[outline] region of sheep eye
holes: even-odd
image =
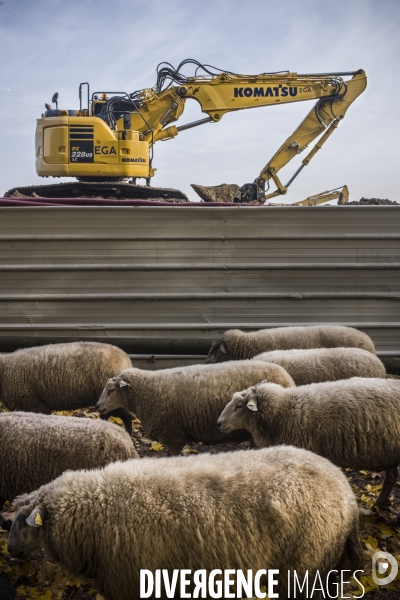
[[[243,404],[237,404],[235,407],[235,411],[237,411],[239,409],[243,408]]]
[[[108,390],[107,391],[107,396],[110,396],[111,394],[114,390],[115,389],[110,389]]]

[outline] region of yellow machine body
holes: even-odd
[[[130,178],[141,177],[146,178],[151,176],[149,161],[149,142],[139,140],[139,132],[135,131],[124,132],[119,130],[113,131],[102,119],[92,116],[69,116],[67,111],[59,110],[68,114],[58,116],[38,119],[36,131],[36,171],[39,176],[68,177],[75,177]]]

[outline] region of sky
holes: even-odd
[[[293,202],[347,183],[352,201],[365,197],[379,197],[400,201],[398,186],[399,157],[400,91],[400,0],[243,0],[78,0],[0,0],[0,194],[13,187],[47,182],[35,174],[34,155],[34,138],[36,122],[54,93],[59,92],[59,108],[75,109],[79,107],[78,88],[80,82],[89,81],[92,90],[118,90],[130,92],[155,85],[157,64],[165,60],[175,65],[188,57],[229,71],[248,74],[287,70],[302,73],[314,73],[365,70],[368,78],[367,89],[350,108],[339,127],[319,153],[292,184],[284,201]],[[176,139],[156,144],[153,164],[157,169],[152,185],[179,188],[195,200],[190,184],[211,185],[252,182],[275,152],[311,109],[311,101],[242,111],[226,114],[218,124],[208,124],[180,133]],[[197,103],[188,101],[178,126],[204,117]],[[300,165],[302,156],[295,159],[280,172],[284,183]]]

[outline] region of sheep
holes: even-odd
[[[234,392],[243,388],[260,382],[265,379],[286,387],[295,385],[292,379],[280,365],[270,364],[263,361],[235,361],[221,365],[196,365],[153,371],[147,371],[136,368],[126,369],[117,377],[109,379],[95,408],[103,415],[121,406],[132,412],[140,419],[146,436],[165,445],[170,455],[178,455],[187,442],[200,441],[207,443],[219,443],[229,441],[219,431],[216,424],[219,414]],[[239,440],[249,439],[242,431]]]
[[[263,352],[275,350],[321,348],[344,347],[358,347],[375,354],[375,348],[370,336],[351,327],[323,325],[325,326],[291,327],[283,327],[272,329],[265,329],[248,333],[236,329],[226,331],[220,339],[213,342],[204,364],[216,363],[233,360],[250,359]]]
[[[291,375],[297,387],[309,384],[351,378],[355,376],[369,378],[386,378],[386,368],[378,357],[370,352],[357,348],[317,348],[315,349],[307,349],[279,350],[263,353],[256,356],[254,360],[262,360],[282,366]]]
[[[218,422],[219,430],[228,434],[237,429],[247,429],[257,447],[286,444],[307,449],[327,458],[342,468],[363,469],[386,472],[382,488],[376,503],[378,507],[386,503],[397,478],[398,465],[400,461],[400,382],[392,379],[364,378],[355,377],[350,379],[333,382],[318,383],[287,389],[272,383],[261,384],[235,394],[220,416]]]
[[[108,379],[119,374],[123,370],[132,366],[128,355],[116,346],[94,342],[74,342],[47,345],[19,350],[7,355],[0,355],[0,399],[11,412],[16,410],[48,414],[52,411],[71,410],[94,405]],[[130,415],[123,411],[119,411],[113,416],[119,416],[123,421],[128,433],[132,434],[132,424]]]
[[[50,560],[57,562],[75,577],[92,579],[97,590],[108,600],[129,600],[140,597],[139,570],[167,569],[170,580],[175,569],[205,570],[209,573],[214,569],[252,569],[254,574],[261,569],[280,569],[280,598],[286,597],[287,572],[295,570],[302,581],[307,570],[311,581],[318,570],[322,578],[342,559],[339,567],[355,571],[362,567],[362,554],[358,537],[358,513],[355,498],[344,475],[329,461],[304,450],[283,446],[261,450],[244,450],[214,455],[152,459],[111,464],[100,470],[67,472],[51,483],[28,495],[17,498],[14,503],[16,511],[8,541],[8,550],[12,558],[28,559],[31,552],[42,548]],[[174,596],[179,597],[179,585]]]
[[[118,460],[126,460],[139,457],[127,432],[114,424],[91,419],[64,417],[23,412],[0,413],[0,453],[1,459],[0,482],[0,509],[6,499],[11,500],[16,496],[26,492],[30,492],[51,481],[68,469],[78,470],[99,467]]]

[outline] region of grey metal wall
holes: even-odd
[[[195,209],[180,207],[122,207],[0,208],[0,350],[7,351],[26,345],[77,339],[96,339],[117,343],[133,354],[205,354],[211,341],[228,327],[255,329],[274,326],[326,323],[351,325],[366,331],[374,340],[380,354],[400,358],[400,206],[295,207],[204,207]]]

